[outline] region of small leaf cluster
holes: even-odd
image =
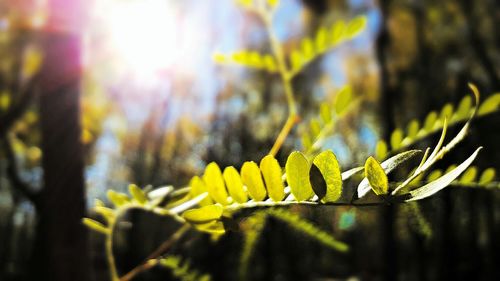
[[[495,181],[496,177],[496,170],[491,167],[486,169],[481,172],[476,166],[472,166],[465,170],[461,177],[454,181],[453,184],[458,186],[462,186],[494,188],[500,188],[500,183]],[[457,166],[452,165],[444,171],[437,169],[428,174],[425,181],[430,182],[440,177],[443,173],[447,173],[452,170]]]
[[[332,102],[322,102],[319,109],[320,112],[319,117],[311,118],[308,124],[304,124],[301,128],[301,138],[304,151],[309,154],[319,149],[323,140],[334,131],[335,125],[339,118],[343,117],[348,111],[353,101],[352,89],[350,85],[346,85],[339,90]]]
[[[278,69],[275,59],[272,55],[268,54],[262,54],[258,52],[254,51],[243,50],[228,54],[223,54],[217,53],[213,55],[213,59],[216,63],[221,64],[230,64],[232,63],[241,65],[250,68],[261,70],[265,70],[271,73],[276,73]]]
[[[342,43],[352,39],[364,30],[367,20],[365,16],[358,16],[347,22],[342,20],[335,22],[332,26],[328,27],[322,26],[313,37],[308,37],[304,38],[300,41],[299,48],[291,51],[289,59],[290,67],[292,74],[292,76],[302,70],[307,64],[326,52]]]
[[[445,104],[440,111],[431,111],[425,118],[423,123],[416,119],[411,120],[407,125],[405,130],[398,128],[394,130],[391,134],[389,142],[382,140],[378,141],[375,154],[377,159],[383,159],[393,152],[402,150],[434,133],[443,129],[445,118],[450,126],[462,122],[467,121],[472,111],[475,111],[472,101],[472,97],[469,95],[463,98],[456,108],[450,103]],[[500,105],[500,93],[496,93],[487,98],[477,109],[477,116],[482,116],[493,113],[499,109]],[[478,90],[472,85],[474,91]]]

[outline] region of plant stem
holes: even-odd
[[[113,235],[114,223],[110,226],[110,230],[106,235],[106,243],[105,241],[106,255],[108,264],[110,275],[112,281],[118,281],[120,280],[117,273],[116,265],[115,260],[112,249],[113,243],[113,238],[112,240]]]
[[[130,280],[138,274],[151,268],[158,264],[158,258],[163,254],[176,242],[189,230],[191,226],[189,224],[185,224],[174,233],[170,238],[165,241],[151,254],[147,257],[143,263],[137,266],[130,271],[122,277],[115,280],[126,281]]]
[[[280,206],[301,205],[311,205],[332,206],[346,206],[367,207],[389,205],[392,203],[386,201],[368,202],[360,203],[352,202],[335,202],[321,203],[310,201],[277,201],[279,202],[271,201],[260,201],[258,202],[249,202],[242,204],[237,204],[229,205],[224,207],[225,211],[235,211],[243,209],[261,207],[276,207]]]
[[[287,101],[288,107],[288,117],[269,153],[274,156],[276,155],[292,129],[298,120],[296,105],[291,79],[290,71],[286,64],[285,57],[282,46],[272,28],[272,12],[262,8],[257,11],[263,21],[267,31],[272,51],[276,60],[279,73]]]

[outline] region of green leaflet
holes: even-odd
[[[337,95],[335,99],[334,106],[336,114],[341,115],[346,112],[346,110],[348,107],[351,101],[352,97],[352,88],[348,85],[342,88]]]
[[[469,117],[470,111],[472,107],[472,97],[468,95],[466,96],[464,96],[460,102],[456,112],[455,115],[457,120],[467,119]]]
[[[320,134],[321,130],[321,126],[319,120],[315,118],[312,118],[310,121],[311,137],[314,139]]]
[[[411,191],[403,196],[409,196],[409,198],[404,200],[405,202],[414,201],[420,200],[428,197],[438,192],[443,189],[447,186],[458,177],[459,177],[462,172],[469,167],[477,156],[482,147],[480,147],[467,159],[462,163],[452,170],[436,180],[425,185],[421,187]]]
[[[332,116],[331,114],[332,110],[329,105],[328,103],[322,103],[320,106],[320,115],[321,119],[325,125],[326,124],[328,123],[332,120]]]
[[[364,30],[365,26],[366,26],[367,20],[365,16],[358,16],[351,20],[348,25],[346,35],[350,38],[352,38],[359,34],[360,32]]]
[[[495,179],[496,173],[495,169],[493,168],[489,168],[485,170],[484,171],[481,175],[479,180],[479,184],[487,184],[491,182]]]
[[[112,209],[102,206],[95,206],[94,209],[96,212],[105,218],[108,224],[112,223],[115,219],[116,216],[114,211]]]
[[[384,171],[384,170],[376,159],[370,156],[365,163],[365,177],[367,178],[370,185],[375,194],[380,195],[384,195],[388,193],[388,180],[387,176]]]
[[[287,160],[285,168],[286,172],[287,181],[291,189],[292,194],[293,194],[297,201],[303,201],[311,198],[313,194],[312,187],[309,178],[310,163],[302,153],[297,151],[293,151],[289,156]]]
[[[402,130],[398,128],[399,129],[394,130],[391,135],[390,138],[390,142],[392,149],[398,149],[401,145],[403,138],[403,132]]]
[[[187,221],[194,223],[207,223],[214,220],[220,219],[222,215],[223,211],[223,207],[219,205],[215,204],[216,205],[210,205],[202,207],[197,209],[193,209],[185,211],[182,215]]]
[[[385,159],[386,155],[387,155],[388,151],[387,143],[385,141],[381,140],[379,140],[376,145],[375,151],[375,155],[377,159],[381,160]]]
[[[205,172],[203,176],[203,180],[207,187],[208,192],[214,201],[223,205],[228,205],[228,195],[225,186],[221,171],[219,167],[216,163],[212,162],[206,166]]]
[[[284,185],[282,179],[282,175],[281,168],[277,160],[271,155],[267,155],[261,160],[260,164],[260,168],[262,172],[267,189],[269,196],[273,201],[277,202],[282,200],[284,196]]]
[[[338,44],[343,41],[344,37],[344,33],[346,28],[346,26],[345,22],[341,20],[341,21],[336,22],[332,27],[331,32],[331,37],[332,39],[331,44],[334,46]]]
[[[313,41],[309,38],[303,38],[301,42],[301,48],[304,59],[307,61],[311,60],[316,55],[315,53]]]
[[[316,50],[317,49],[319,53],[325,52],[328,47],[328,32],[326,28],[321,26],[316,34],[315,41]]]
[[[241,171],[241,178],[243,183],[247,188],[249,194],[251,198],[252,198],[256,201],[260,201],[264,200],[267,194],[260,170],[256,163],[252,161],[248,161],[243,164]]]
[[[108,199],[112,202],[115,207],[119,207],[124,205],[130,202],[130,200],[128,196],[122,193],[116,192],[112,190],[108,190],[107,195]]]
[[[500,93],[495,93],[484,101],[479,108],[478,113],[478,115],[483,115],[491,113],[497,110],[500,106]]]
[[[438,116],[436,111],[431,111],[426,117],[425,122],[424,120],[424,125],[423,127],[425,131],[432,131],[437,120]]]
[[[459,182],[465,184],[469,184],[475,181],[476,178],[478,173],[476,167],[472,166],[465,171],[462,176],[459,180]]]
[[[406,161],[412,158],[421,152],[420,150],[412,150],[403,152],[396,155],[382,162],[381,166],[385,172],[385,174],[389,174],[392,171],[397,167]],[[357,188],[357,194],[359,198],[363,197],[369,192],[371,188],[369,182],[367,178],[364,178],[360,183]]]
[[[242,181],[240,176],[237,170],[232,166],[224,168],[223,177],[224,179],[230,195],[235,201],[239,203],[243,203],[247,201],[249,199],[248,198],[245,191],[244,190]]]
[[[134,184],[130,184],[128,188],[129,188],[129,193],[131,194],[135,201],[141,205],[145,205],[147,202],[148,201],[146,196],[143,190],[138,187],[138,186]]]
[[[442,109],[440,115],[440,120],[442,120],[446,119],[450,120],[453,114],[453,110],[454,110],[453,104],[449,103],[447,103]]]
[[[427,181],[429,181],[430,182],[435,180],[442,176],[442,171],[440,170],[435,170],[431,172],[427,177]]]
[[[326,192],[323,198],[319,198],[324,202],[332,202],[336,201],[340,198],[342,191],[342,179],[340,167],[337,160],[335,154],[331,150],[327,150],[322,152],[314,158],[313,163],[319,170],[325,181],[326,185]]]
[[[104,225],[99,222],[96,221],[89,218],[83,218],[82,220],[83,224],[90,228],[91,229],[104,234],[109,234],[110,232]]]
[[[202,179],[198,176],[194,176],[191,180],[189,184],[191,188],[190,191],[190,198],[194,198],[203,193],[208,191],[206,186]],[[202,200],[199,204],[202,206],[204,206],[212,204],[213,202],[209,196],[208,196]]]
[[[407,127],[407,136],[412,139],[416,137],[419,131],[420,125],[418,120],[414,119],[412,120],[411,120]]]

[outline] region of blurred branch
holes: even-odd
[[[28,183],[24,182],[19,173],[17,163],[16,157],[14,152],[10,138],[6,135],[3,139],[3,146],[6,154],[7,160],[7,175],[15,191],[18,191],[36,205],[37,203],[38,193],[34,191],[33,187],[31,187]]]
[[[191,226],[187,224],[185,224],[173,234],[170,238],[165,241],[151,254],[146,258],[144,262],[133,269],[118,280],[123,281],[128,281],[133,279],[136,275],[153,267],[158,264],[159,260],[158,258],[171,248],[171,246],[175,243],[189,230]]]
[[[25,112],[27,108],[32,101],[35,96],[36,92],[36,87],[38,83],[40,76],[39,74],[36,74],[29,82],[26,86],[21,92],[19,102],[11,107],[12,108],[6,112],[1,118],[2,122],[0,124],[0,138],[6,137],[4,138],[7,139],[6,135],[8,131],[12,126]]]

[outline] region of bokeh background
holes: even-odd
[[[71,252],[72,262],[80,264],[82,272],[71,280],[108,280],[102,237],[78,227],[74,217],[87,215],[95,198],[104,200],[107,189],[126,191],[128,184],[185,187],[193,175],[200,175],[207,164],[214,161],[222,167],[233,165],[238,168],[247,160],[257,161],[267,154],[287,116],[286,102],[278,76],[236,65],[221,65],[214,62],[213,53],[228,53],[242,49],[270,52],[267,32],[259,19],[230,0],[96,0],[90,1],[0,0],[0,130],[2,141],[0,153],[0,280],[54,280],[52,271],[67,266],[65,262],[43,257],[54,249]],[[368,156],[374,154],[377,140],[389,138],[395,128],[404,128],[411,119],[423,120],[431,110],[439,110],[448,102],[456,105],[469,91],[466,83],[473,82],[479,87],[483,99],[500,90],[500,2],[492,0],[415,1],[405,0],[281,0],[272,25],[287,54],[297,47],[304,36],[312,36],[321,27],[362,15],[367,17],[367,27],[359,36],[338,46],[306,67],[293,81],[301,119],[303,123],[318,115],[320,102],[331,100],[345,85],[350,85],[358,106],[339,122],[321,148],[334,150],[342,167],[349,168],[363,163]],[[251,262],[250,280],[499,280],[500,226],[499,189],[452,187],[419,204],[418,216],[406,206],[358,208],[350,207],[293,208],[294,212],[312,221],[352,247],[348,254],[338,254],[292,231],[284,224],[271,219],[266,225]],[[199,271],[211,273],[214,280],[235,280],[243,237],[236,231],[215,242],[202,235],[193,235],[185,252]],[[475,165],[481,170],[500,167],[500,115],[496,112],[474,121],[471,135],[439,165],[440,169],[462,161],[477,145],[485,147]],[[122,267],[127,267],[143,254],[141,250],[161,241],[167,226],[147,214],[138,214],[134,219],[141,222],[142,233],[127,237],[117,249]],[[277,156],[282,165],[291,151],[302,149],[300,124],[294,129]],[[56,243],[69,239],[57,235],[57,226],[76,225],[71,237],[81,237],[72,249]],[[435,135],[417,144],[418,149],[432,146],[436,139]],[[62,185],[57,192],[42,192],[48,183]],[[154,272],[142,279],[166,278],[163,272]],[[23,114],[8,114],[19,105],[23,107]],[[76,139],[83,144],[77,149],[67,144]],[[40,229],[38,225],[46,220],[53,228]],[[72,46],[68,52],[57,49],[65,44]],[[44,159],[45,154],[56,157],[55,163]]]

